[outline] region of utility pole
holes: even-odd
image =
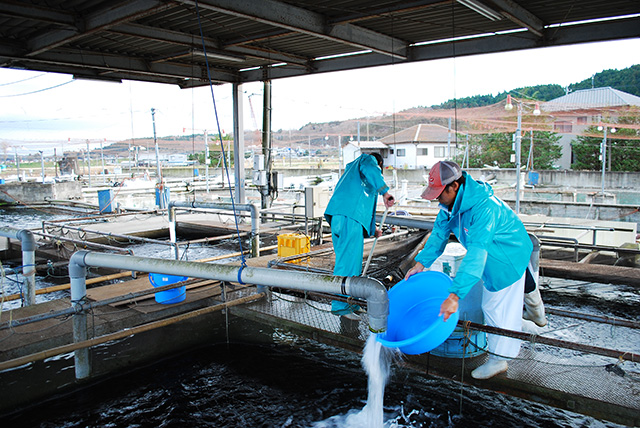
[[[100,142],[101,156],[102,173],[103,179],[103,184],[104,184],[106,180],[105,175],[104,155],[103,148],[103,143],[102,141]]]
[[[450,148],[451,144],[451,117],[449,117],[448,120],[448,129],[447,146],[446,160],[451,160],[451,152]]]
[[[16,172],[17,176],[17,181],[21,181],[20,174],[20,161],[18,155],[17,147],[14,147],[15,155]]]
[[[603,197],[604,202],[605,180],[605,175],[607,151],[607,132],[609,127],[612,134],[616,132],[616,128],[612,126],[608,125],[601,125],[596,129],[604,131],[603,138],[601,145],[601,151],[600,155],[602,164],[602,178],[601,189]]]
[[[341,175],[341,164],[340,160],[341,156],[340,157],[341,149],[341,135],[339,135],[338,138],[338,142],[337,146],[338,154],[337,152],[338,158],[338,177],[342,176]]]
[[[55,173],[55,177],[57,178],[59,177],[58,170],[57,152],[57,150],[58,149],[54,148],[54,161]]]
[[[41,156],[41,177],[43,185],[45,181],[45,175],[44,162],[44,158],[43,151],[41,150],[39,150],[39,152]]]
[[[210,152],[209,154],[208,135],[206,128],[204,131],[205,149],[205,165],[206,187],[206,192],[208,193],[210,192],[209,183],[209,164],[210,158],[209,160]]]
[[[88,176],[89,178],[88,183],[90,188],[91,186],[91,178],[90,159],[90,154],[89,141],[87,138],[86,142],[87,148],[87,159],[86,157],[88,172]]]
[[[156,170],[157,177],[157,182],[159,185],[162,181],[161,171],[159,157],[159,149],[157,141],[156,133],[155,118],[155,108],[151,108],[152,119],[153,125],[153,132],[155,148],[156,159],[157,171]]]

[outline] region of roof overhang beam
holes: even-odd
[[[500,10],[501,14],[513,22],[526,28],[538,37],[543,37],[545,25],[542,20],[512,0],[491,0]]]
[[[104,30],[112,26],[128,21],[135,20],[174,6],[169,2],[164,2],[160,0],[132,0],[132,1],[121,3],[116,6],[109,7],[94,11],[75,28],[70,27],[49,31],[42,34],[29,40],[27,47],[29,51],[27,56],[34,57],[65,44],[72,42],[89,34]]]
[[[202,37],[170,30],[156,28],[130,23],[125,23],[113,27],[108,31],[118,34],[136,37],[141,37],[149,40],[177,44],[175,45],[185,46],[202,51],[203,47],[203,40],[208,56],[235,61],[241,58],[250,57],[277,63],[283,62],[307,67],[308,59],[286,54],[271,51],[267,52],[261,49],[250,46],[230,46],[226,48],[222,48],[220,43],[216,40],[209,37]]]
[[[443,42],[411,47],[409,53],[412,62],[425,61],[465,56],[558,46],[604,41],[637,38],[640,25],[640,17],[581,24],[561,26],[553,29],[553,36],[542,39],[526,31],[487,35],[487,36],[454,41]],[[269,69],[269,77],[273,79],[310,74],[358,69],[394,64],[387,57],[373,53],[345,56],[312,62],[312,72],[283,67]],[[259,70],[248,70],[241,72],[242,81],[260,81],[263,73]]]
[[[206,81],[208,74],[205,67],[158,62],[152,62],[115,55],[98,54],[86,52],[50,52],[40,55],[36,58],[26,58],[9,51],[3,51],[0,47],[0,64],[15,64],[9,67],[30,69],[29,64],[38,64],[33,69],[70,74],[80,76],[104,76],[123,79],[173,83],[182,86],[185,80],[192,79],[200,79]],[[210,73],[214,84],[239,82],[238,74],[225,69],[213,68]]]
[[[407,60],[406,52],[408,45],[405,41],[378,33],[352,24],[333,24],[327,21],[324,15],[275,0],[262,0],[258,2],[251,0],[199,0],[196,5],[200,8],[252,20],[273,26],[347,45],[402,60]],[[196,0],[177,0],[178,2],[195,6]]]

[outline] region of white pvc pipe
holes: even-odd
[[[35,247],[36,249],[35,239],[31,231],[24,229],[16,229],[8,227],[0,227],[0,236],[16,239],[21,242],[22,252],[22,265],[25,288],[23,291],[24,302],[26,306],[33,305],[36,303],[35,283]]]
[[[69,269],[71,302],[76,312],[73,316],[73,332],[74,342],[80,342],[88,339],[87,320],[87,314],[83,309],[82,304],[86,298],[86,266],[71,262],[76,253],[70,258]],[[76,379],[84,379],[90,376],[91,369],[89,355],[89,348],[82,348],[74,351],[74,362]]]

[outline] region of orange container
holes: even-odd
[[[291,233],[289,234],[284,234],[278,235],[278,257],[287,257],[310,252],[310,241],[309,237],[303,234],[295,233]],[[294,263],[301,263],[303,259],[292,261]]]

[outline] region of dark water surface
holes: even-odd
[[[19,427],[332,427],[351,428],[345,417],[363,409],[367,399],[367,378],[358,354],[327,346],[275,330],[266,332],[274,344],[218,343],[189,351],[155,363],[113,376],[63,396],[57,396],[14,414],[0,416],[0,428]],[[446,380],[428,377],[395,364],[385,395],[385,427],[616,427],[618,425],[550,407]],[[545,285],[545,301],[562,307],[580,297],[578,308],[583,311],[605,310],[605,314],[637,320],[637,305],[640,301],[637,289],[555,280]],[[608,333],[590,341],[596,345],[636,352],[639,341],[630,333],[606,328]],[[0,209],[0,222],[15,227],[37,227],[43,219],[52,217],[34,212],[4,212]],[[560,330],[565,325],[552,318],[549,329],[558,330],[557,337],[572,340],[592,334],[593,326],[585,333],[575,328]],[[166,248],[145,248],[141,245],[135,254],[146,256],[149,249],[157,257],[172,257]],[[208,249],[191,247],[187,259],[206,257]],[[14,292],[15,285],[7,278],[5,292]],[[632,335],[632,348],[622,347],[622,334],[626,343]],[[611,307],[602,305],[612,301]]]
[[[0,417],[0,427],[320,427],[347,427],[344,416],[361,410],[367,401],[367,377],[360,364],[360,355],[288,335],[282,334],[280,342],[272,345],[231,344],[221,343],[197,349],[108,379],[65,396],[59,396],[16,414]],[[428,377],[393,364],[393,371],[385,395],[385,427],[614,427],[618,425],[467,386],[461,389],[458,383]]]

